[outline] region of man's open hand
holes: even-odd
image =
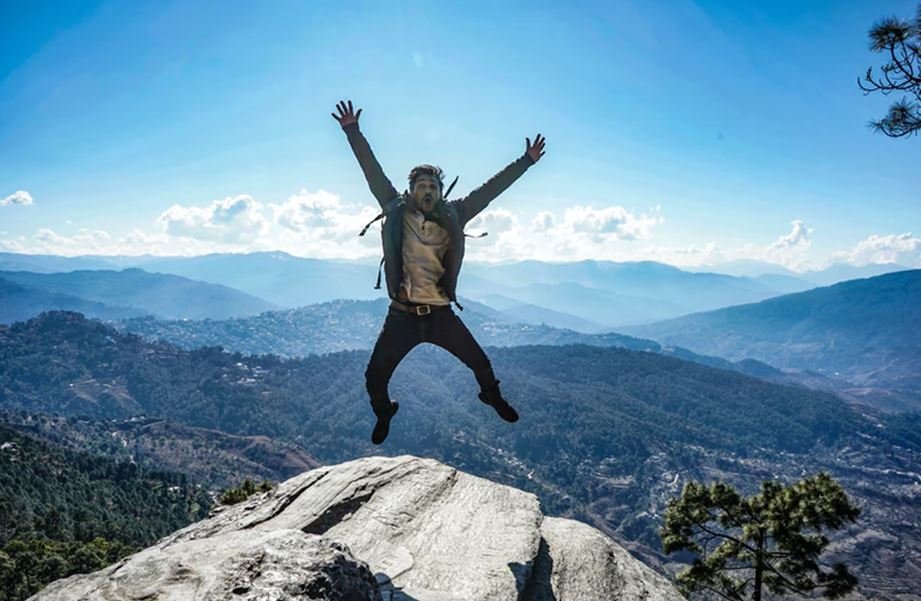
[[[535,163],[543,156],[544,152],[545,139],[538,133],[532,146],[530,139],[526,137],[526,152],[532,159]]]
[[[341,101],[336,105],[339,112],[338,116],[334,113],[332,113],[333,118],[336,119],[343,128],[354,123],[357,123],[362,109],[358,109],[357,113],[354,112],[351,100],[347,101]]]

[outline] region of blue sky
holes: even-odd
[[[837,260],[863,262],[889,260],[921,266],[921,139],[895,140],[869,131],[866,122],[883,114],[890,98],[861,95],[855,78],[880,60],[867,50],[866,31],[882,15],[913,16],[915,2],[601,2],[597,3],[387,2],[0,2],[0,249],[18,252],[164,254],[280,249],[304,256],[379,256],[379,238],[355,236],[376,207],[341,131],[330,115],[340,97],[362,106],[361,126],[391,179],[402,190],[409,168],[424,161],[441,165],[449,176],[460,175],[455,197],[474,188],[524,151],[524,138],[541,131],[547,138],[547,154],[467,229],[491,234],[468,245],[473,259],[656,259],[685,266],[756,257],[801,269]]]

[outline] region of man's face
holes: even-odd
[[[432,212],[437,204],[441,199],[441,194],[439,182],[434,176],[426,175],[421,175],[416,178],[413,186],[411,194],[415,209],[425,212]]]

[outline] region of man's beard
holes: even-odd
[[[427,194],[421,198],[416,200],[416,209],[425,214],[430,214],[438,211],[440,200],[433,195]]]

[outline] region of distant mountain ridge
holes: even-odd
[[[47,310],[67,310],[79,312],[89,317],[112,320],[134,317],[149,314],[145,310],[136,308],[111,306],[104,303],[88,300],[74,295],[46,290],[22,285],[2,277],[4,272],[0,272],[0,323],[10,323],[29,319]]]
[[[899,398],[887,401],[891,409],[921,409],[921,289],[921,270],[907,270],[847,282],[750,304],[691,315],[654,324],[624,328],[624,332],[651,338],[667,345],[679,345],[700,353],[720,356],[732,360],[751,357],[785,368],[806,368],[830,375],[841,375],[872,396],[874,389],[891,389],[899,392]],[[888,405],[884,393],[875,395],[875,402],[881,406]]]
[[[286,357],[373,348],[387,311],[388,301],[380,299],[375,301],[339,300],[289,310],[266,312],[257,316],[224,320],[159,320],[148,317],[121,320],[114,324],[120,330],[139,334],[150,340],[162,339],[185,349],[193,349],[204,346],[220,346],[228,350],[251,354],[273,353]],[[502,347],[541,344],[548,345],[585,344],[594,346],[623,348],[652,352],[723,369],[728,369],[777,383],[800,385],[819,390],[840,392],[846,385],[810,372],[788,373],[751,359],[733,362],[717,357],[703,356],[679,347],[664,347],[653,341],[611,332],[588,334],[543,324],[536,325],[513,321],[504,313],[493,310],[479,302],[462,300],[466,310],[460,314],[481,345]]]
[[[257,314],[277,307],[271,303],[219,284],[209,284],[174,275],[152,273],[136,268],[127,268],[120,270],[79,270],[61,273],[38,273],[23,271],[0,271],[0,279],[17,285],[23,289],[17,293],[23,295],[25,290],[30,291],[33,298],[25,300],[16,307],[10,307],[7,314],[0,314],[4,321],[11,321],[10,316],[23,313],[22,306],[31,302],[38,306],[56,304],[56,309],[77,309],[81,304],[81,298],[90,314],[107,317],[122,312],[136,315],[145,313],[168,318],[220,318]]]
[[[532,324],[539,318],[549,324],[592,332],[625,324],[654,321],[693,312],[763,299],[813,284],[790,277],[779,283],[765,279],[738,277],[712,273],[695,273],[652,261],[629,262],[589,261],[554,263],[527,260],[498,265],[467,260],[462,271],[458,290],[461,295],[480,300],[497,295],[525,306],[521,312]],[[0,253],[0,266],[33,271],[61,270],[71,265],[101,269],[135,266],[147,271],[176,275],[204,282],[224,285],[268,301],[281,308],[292,308],[342,298],[369,300],[386,295],[383,291],[374,289],[378,267],[375,261],[328,260],[296,257],[282,251],[235,254],[213,254],[188,257],[46,257]]]
[[[894,263],[857,267],[839,263],[820,271],[797,273],[775,264],[746,260],[698,268],[683,269],[654,261],[619,262],[590,260],[569,262],[516,261],[498,264],[467,260],[459,284],[460,295],[482,301],[504,311],[517,311],[517,317],[534,324],[542,323],[592,333],[623,326],[661,321],[692,313],[750,303],[847,279],[903,269]],[[378,266],[375,260],[338,260],[303,258],[279,251],[243,253],[218,253],[188,257],[124,256],[101,257],[97,256],[69,257],[0,253],[0,268],[40,272],[69,270],[77,268],[106,269],[132,267],[226,286],[267,301],[279,308],[292,308],[344,298],[370,301],[386,294],[374,288]],[[123,306],[119,299],[108,299],[108,304]]]
[[[115,325],[120,329],[140,334],[150,339],[163,338],[186,349],[219,345],[235,351],[254,354],[269,353],[290,357],[358,349],[371,349],[383,324],[389,305],[388,299],[364,300],[340,299],[293,309],[265,312],[260,315],[222,320],[160,320],[148,317],[121,320]],[[640,350],[658,350],[659,346],[653,342],[615,333],[589,334],[542,325],[536,325],[515,321],[506,314],[476,302],[462,299],[465,311],[455,310],[484,346],[514,346],[524,344],[546,344],[591,343],[603,346],[618,346]]]

